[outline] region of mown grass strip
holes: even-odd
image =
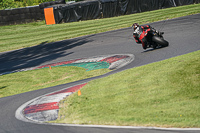
[[[66,28],[62,26],[57,27],[57,29],[50,27],[51,28],[47,27],[41,29],[37,29],[37,33],[39,34],[52,33],[56,31],[59,33],[60,32],[61,32],[65,31],[66,33],[71,32],[78,29],[80,30],[85,29],[92,28],[100,26],[102,26],[102,24],[105,26],[115,22],[116,24],[123,21],[125,24],[127,20],[128,21],[133,21],[129,19],[131,18],[129,17],[123,17],[123,19],[120,19],[120,17],[116,18],[118,19],[113,19],[113,18],[109,21],[107,21],[99,23],[85,25],[81,25],[77,27],[68,27]],[[29,31],[26,30],[24,31],[20,34],[17,34],[13,37],[15,38],[24,37],[28,36],[27,35],[28,32],[30,36],[34,36],[32,35],[38,36],[33,33],[36,29],[34,27],[33,29],[29,29]],[[145,13],[145,14],[141,16],[137,16],[136,21],[137,21],[144,18],[148,19],[153,17],[149,14],[151,13]],[[158,12],[156,13],[153,14],[153,15],[156,19],[158,16],[158,18],[162,16],[169,15],[169,13],[168,12],[161,14]],[[5,36],[7,35],[1,37],[4,38],[1,40],[12,39],[12,36]],[[171,13],[173,13],[174,14],[183,12],[181,11],[176,11]],[[48,29],[48,31],[47,31],[43,29]],[[191,11],[191,9],[187,9],[189,10],[188,11]],[[187,10],[183,10],[186,12]],[[23,32],[27,31],[26,32],[26,33]],[[128,14],[127,16],[129,16]]]
[[[51,122],[62,123],[84,124],[105,125],[135,126],[147,126],[170,127],[179,127],[183,128],[192,127],[200,127],[200,116],[199,112],[200,108],[200,66],[199,59],[200,61],[200,50],[195,52],[158,62],[139,67],[134,68],[100,79],[95,80],[90,82],[81,89],[82,95],[78,96],[77,94],[72,95],[60,103],[59,119]]]
[[[191,5],[170,8],[152,11],[121,16],[117,17],[100,19],[69,23],[65,23],[61,24],[46,26],[44,22],[33,23],[17,25],[7,26],[0,26],[0,52],[12,50],[36,45],[41,44],[44,42],[52,42],[67,39],[86,35],[98,33],[121,28],[130,27],[133,22],[137,22],[141,24],[153,22],[161,20],[169,19],[184,16],[193,14],[200,13],[200,4],[195,4]]]
[[[100,23],[90,26],[91,25],[85,26],[81,26],[77,28],[80,29],[78,33],[77,32],[75,28],[74,30],[74,26],[71,30],[69,27],[68,31],[64,32],[67,34],[71,34],[67,36],[67,38],[72,38],[74,36],[78,36],[88,34],[87,32],[94,33],[97,31],[96,27],[100,27],[98,28],[102,30],[108,29],[108,27],[112,29],[116,29],[114,28],[119,26],[117,25],[125,25],[132,22],[132,20],[127,19],[127,20],[121,21],[121,19],[117,20],[116,19],[115,23],[111,21],[102,24],[98,24]],[[25,39],[30,41],[29,42],[33,42],[38,35],[42,35],[41,36],[37,38],[39,39],[43,38],[44,40],[50,38],[54,40],[55,39],[58,37],[66,38],[66,36],[67,35],[63,34],[63,31],[67,30],[65,29],[59,29],[55,30],[55,28],[52,32],[52,30],[47,31],[47,32],[43,30],[44,31],[38,32],[36,34],[32,32],[28,35],[30,36]],[[5,42],[9,42],[11,41],[15,43],[10,43],[10,45],[15,44],[19,44],[24,42],[25,43],[29,43],[22,40],[22,39],[26,37],[26,33],[15,36],[9,37],[8,38],[4,37],[5,38],[1,40],[5,40]],[[158,18],[164,16],[159,14],[153,14],[155,15],[153,16]],[[148,15],[144,18],[148,19],[152,17]],[[139,21],[141,19],[140,17],[135,20],[135,21]],[[45,34],[45,33],[49,33],[50,34]],[[20,39],[21,37],[21,40],[18,40]],[[58,32],[55,32],[56,31]],[[31,39],[32,38],[34,39]]]
[[[0,81],[0,98],[3,97],[9,96],[26,92],[40,89],[58,85],[75,81],[92,77],[96,76],[101,75],[110,71],[111,70],[106,69],[102,69],[87,71],[83,68],[71,66],[64,67],[52,67],[52,69],[47,68],[35,70],[20,72],[4,75],[1,76]]]

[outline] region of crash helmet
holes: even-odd
[[[134,23],[132,26],[132,28],[134,31],[138,28],[136,27],[139,27],[139,24],[138,23]]]

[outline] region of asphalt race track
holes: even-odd
[[[130,28],[122,29],[114,31],[77,38],[53,43],[47,44],[43,44],[29,48],[8,52],[0,53],[0,73],[20,69],[39,66],[47,64],[76,59],[82,57],[86,58],[99,55],[122,54],[135,54],[135,61],[124,67],[112,72],[95,78],[103,77],[110,74],[134,67],[139,66],[173,57],[195,51],[200,50],[200,14],[193,15],[170,20],[153,23],[150,25],[158,30],[165,31],[164,37],[169,43],[169,47],[153,50],[148,50],[144,51],[140,45],[136,44],[132,37],[132,29]],[[4,98],[0,98],[0,133],[89,133],[87,132],[96,133],[165,133],[199,133],[200,131],[190,130],[171,130],[155,129],[137,128],[133,129],[113,128],[91,127],[64,126],[48,125],[38,124],[21,121],[15,118],[15,112],[18,108],[20,106],[26,102],[39,96],[64,88],[90,81],[91,79],[86,79],[84,80],[40,90],[25,93]]]

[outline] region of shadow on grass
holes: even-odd
[[[73,52],[68,52],[66,51],[75,47],[83,45],[86,43],[90,42],[91,41],[84,38],[78,38],[76,39],[71,39],[58,42],[54,42],[50,43],[46,42],[42,42],[42,43],[36,46],[26,48],[8,52],[0,53],[0,73],[17,70],[17,69],[21,69],[38,66],[39,65],[43,63],[51,61],[61,57],[65,57],[71,54],[73,54]]]
[[[6,88],[8,86],[2,86],[1,85],[0,90]]]

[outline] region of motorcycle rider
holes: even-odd
[[[138,23],[134,23],[132,26],[133,30],[134,30],[133,34],[134,40],[135,38],[136,43],[142,43],[143,49],[146,49],[148,45],[151,45],[149,44],[148,43],[145,36],[146,32],[147,32],[154,29],[155,28],[153,28],[149,25],[138,26],[140,25]]]

